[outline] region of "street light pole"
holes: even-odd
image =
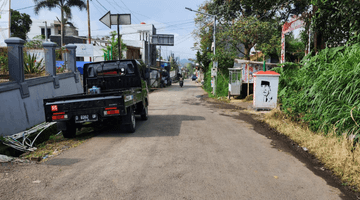
[[[185,7],[185,9],[189,10],[190,11],[199,13],[205,15],[210,16],[214,18],[214,24],[213,22],[214,26],[213,37],[214,46],[213,53],[215,58],[216,48],[216,15],[209,14],[200,12],[195,10],[193,10],[190,8]],[[218,76],[213,76],[212,80],[213,82],[213,94],[216,95],[216,77]],[[213,60],[213,68],[215,68],[214,65],[215,60]]]

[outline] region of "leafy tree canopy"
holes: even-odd
[[[38,14],[40,10],[46,8],[50,10],[54,9],[55,8],[60,8],[61,12],[61,46],[63,46],[64,40],[64,28],[65,20],[64,13],[68,20],[72,18],[71,7],[76,7],[80,9],[78,10],[86,9],[86,4],[84,0],[34,0],[35,4],[35,9],[34,7],[35,14]]]
[[[325,0],[313,0],[311,2],[314,7],[314,13],[312,17],[312,27],[314,31],[318,33],[318,43],[316,44],[321,44],[323,49],[325,44],[332,46],[332,47],[345,45],[348,42],[356,41],[358,39],[355,36],[359,34],[360,26],[359,20],[360,16],[360,1],[348,0],[335,1]]]
[[[25,13],[21,13],[15,10],[12,10],[11,8],[11,37],[18,37],[22,39],[26,40],[26,36],[29,31],[30,31],[30,27],[32,23],[32,21],[29,15]]]
[[[110,45],[103,49],[104,53],[106,53],[112,49],[112,54],[113,58],[111,59],[119,59],[119,54],[118,41],[117,32],[115,31],[111,31],[110,34],[111,35],[110,39]],[[123,60],[124,56],[122,52],[127,50],[127,48],[125,44],[123,42],[121,38],[120,42],[121,48],[121,56]]]

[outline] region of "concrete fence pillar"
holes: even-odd
[[[17,82],[20,86],[20,93],[22,98],[26,98],[30,96],[28,85],[25,81],[24,70],[23,49],[25,41],[20,38],[14,37],[12,37],[5,40],[5,42],[8,47],[8,62],[10,81],[12,81]]]
[[[73,44],[69,44],[65,46],[68,51],[68,57],[67,57],[69,65],[69,69],[74,72],[76,72],[76,50],[77,46]]]
[[[54,79],[54,87],[55,89],[60,87],[59,78],[60,77],[56,76],[56,58],[55,49],[57,45],[57,44],[53,42],[43,42],[43,46],[45,50],[45,66],[46,72],[48,72]]]
[[[68,51],[67,62],[69,65],[69,69],[74,73],[75,81],[77,84],[79,81],[79,75],[77,71],[76,62],[76,50],[77,46],[73,44],[69,44],[65,46]]]
[[[46,70],[50,75],[51,76],[56,76],[56,58],[55,49],[57,45],[56,43],[52,42],[43,42],[43,46],[45,50],[45,66]]]
[[[7,44],[8,48],[8,65],[9,69],[10,81],[14,81],[18,83],[24,82],[24,70],[23,53],[23,49],[25,41],[22,39],[15,37],[11,37],[13,38],[6,39],[5,42]]]

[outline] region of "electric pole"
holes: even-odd
[[[90,21],[90,11],[89,4],[89,0],[87,0],[87,7],[88,21],[88,39],[90,45],[91,43],[91,36]],[[90,56],[90,61],[92,61],[91,58]]]

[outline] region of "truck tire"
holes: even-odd
[[[141,115],[141,119],[143,120],[147,120],[148,118],[148,106],[143,106],[142,112]]]
[[[131,123],[129,124],[128,125],[127,123],[126,128],[129,133],[134,133],[136,129],[136,125],[135,114],[132,107],[131,106],[128,110],[127,117],[126,115],[127,120]]]
[[[62,135],[63,133],[64,138],[74,138],[76,135],[76,128],[73,123],[66,123],[66,130],[62,130]]]

